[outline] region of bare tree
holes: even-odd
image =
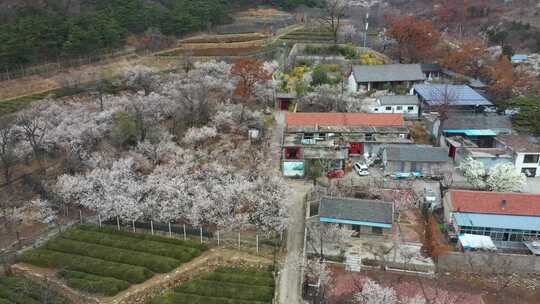
[[[36,158],[39,158],[44,149],[44,140],[48,130],[48,124],[46,120],[41,117],[37,111],[31,111],[23,114],[19,116],[17,124],[21,128],[24,139],[26,140],[31,147]]]
[[[332,34],[334,39],[334,43],[337,44],[338,42],[339,34],[341,26],[341,22],[345,15],[345,13],[348,7],[348,0],[326,0],[324,9],[323,14],[321,18],[321,22],[323,26],[327,28]]]
[[[350,244],[353,231],[339,226],[336,224],[319,222],[318,219],[310,221],[307,225],[308,237],[308,243],[314,251],[318,254],[321,261],[325,260],[325,246],[333,245],[341,250]]]
[[[454,105],[458,98],[456,91],[451,89],[449,85],[445,84],[437,88],[433,91],[431,99],[433,100],[434,104],[432,108],[434,110],[438,113],[439,126],[436,139],[436,143],[438,146],[442,145],[441,141],[444,129],[445,123],[449,118],[452,107]]]
[[[11,179],[13,172],[13,168],[17,163],[20,157],[15,150],[15,145],[17,138],[17,136],[13,125],[7,125],[7,123],[3,123],[0,126],[0,162],[2,166],[4,180],[8,188],[11,189]]]
[[[132,90],[136,92],[142,90],[147,97],[156,87],[158,78],[154,70],[148,67],[142,66],[136,66],[130,68],[125,71],[126,85]]]

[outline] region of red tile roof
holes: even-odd
[[[512,193],[489,192],[457,190],[451,190],[450,195],[452,207],[452,211],[476,213],[499,214],[533,216],[540,216],[540,195],[534,194]],[[503,200],[507,201],[505,207],[502,202]]]
[[[285,115],[285,121],[288,126],[315,125],[315,124],[327,126],[402,126],[404,123],[403,115],[399,114],[379,114],[357,113],[295,113],[287,112]]]

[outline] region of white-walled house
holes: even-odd
[[[387,64],[385,65],[357,65],[353,67],[348,79],[348,90],[351,92],[377,90],[381,90],[389,88],[394,88],[398,86],[403,86],[406,88],[410,88],[413,84],[421,83],[425,80],[425,76],[419,64]]]
[[[496,139],[508,148],[513,154],[515,168],[529,177],[540,177],[540,139],[528,135],[512,134],[505,135],[499,135]]]
[[[371,113],[377,113],[394,114],[392,113],[403,114],[407,118],[418,118],[419,106],[419,101],[416,95],[394,95],[392,96],[382,96],[378,98],[374,104],[370,106],[369,111]]]

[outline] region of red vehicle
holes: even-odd
[[[345,173],[343,170],[339,169],[335,169],[335,170],[330,171],[327,173],[327,177],[330,178],[340,178],[344,177]]]

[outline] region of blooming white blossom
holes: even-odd
[[[514,166],[510,164],[498,164],[491,169],[487,178],[486,183],[488,187],[491,191],[502,192],[507,192],[520,191],[526,183],[526,175],[516,170]]]
[[[183,141],[188,144],[194,145],[198,145],[208,140],[209,139],[217,137],[218,133],[217,134],[217,129],[214,127],[209,127],[203,126],[205,127],[198,128],[194,127],[189,129],[188,130],[184,136]]]
[[[478,188],[485,188],[485,183],[484,179],[486,175],[485,165],[481,162],[473,159],[469,156],[459,167],[459,169],[462,170],[463,174],[467,180],[473,187]]]
[[[367,279],[362,286],[362,290],[355,295],[356,300],[361,304],[398,304],[398,299],[396,293],[394,289],[390,287],[384,287],[370,279]]]

